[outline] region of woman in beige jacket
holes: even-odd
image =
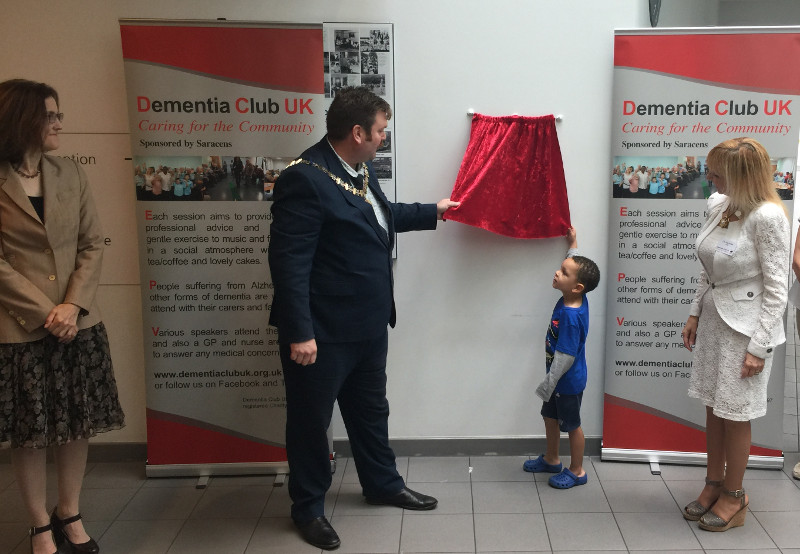
[[[0,444],[10,447],[18,486],[34,526],[30,529],[32,553],[51,553],[64,542],[71,552],[99,552],[98,544],[86,534],[79,515],[79,499],[88,448],[88,439],[98,433],[123,427],[124,421],[112,369],[107,336],[95,300],[101,266],[103,238],[85,174],[75,162],[44,154],[58,148],[63,114],[59,112],[57,91],[42,83],[16,79],[0,83]],[[53,446],[58,476],[58,505],[49,516],[46,504],[45,448]]]

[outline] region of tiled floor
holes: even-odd
[[[343,540],[339,552],[383,553],[414,552],[731,552],[779,552],[800,554],[800,482],[791,479],[791,470],[800,454],[787,454],[784,470],[747,470],[745,486],[752,498],[745,526],[723,533],[708,533],[682,518],[680,508],[695,497],[705,472],[703,467],[661,465],[662,475],[652,475],[647,464],[602,462],[593,457],[586,465],[589,484],[566,491],[549,488],[545,476],[526,473],[520,469],[525,457],[416,457],[397,460],[410,487],[440,498],[436,511],[419,513],[367,505],[362,499],[352,460],[342,459],[326,504],[329,518]],[[212,478],[206,489],[195,489],[195,478],[146,479],[141,463],[99,463],[88,467],[81,504],[88,531],[99,541],[103,554],[216,553],[298,553],[319,552],[301,541],[288,518],[289,501],[286,486],[274,486],[274,476]],[[28,553],[25,516],[9,464],[0,464],[0,553]]]

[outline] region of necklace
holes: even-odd
[[[287,169],[297,164],[304,164],[312,166],[326,174],[330,178],[344,189],[354,195],[363,198],[368,204],[372,204],[366,196],[369,183],[369,175],[367,171],[365,171],[364,178],[364,185],[362,189],[357,188],[351,184],[346,182],[323,167],[313,162],[299,158],[290,163],[286,168]]]
[[[41,170],[37,167],[36,171],[32,174],[28,174],[21,170],[19,166],[14,168],[14,171],[21,176],[25,178],[31,179],[35,178],[39,176],[41,172]]]
[[[738,220],[741,216],[741,212],[742,211],[738,210],[732,214],[727,213],[727,211],[723,213],[723,215],[718,225],[720,227],[724,229],[728,228],[730,221],[730,216],[735,216]]]

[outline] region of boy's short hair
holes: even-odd
[[[596,263],[590,259],[583,256],[576,255],[572,257],[578,267],[577,276],[577,280],[579,283],[584,285],[584,292],[588,293],[595,289],[598,285],[600,280],[600,271]]]

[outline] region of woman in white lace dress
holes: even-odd
[[[761,144],[749,137],[727,140],[712,149],[707,158],[708,176],[718,191],[708,199],[708,216],[697,240],[697,254],[702,266],[699,285],[682,335],[685,347],[695,351],[689,395],[702,401],[706,408],[707,458],[706,484],[698,498],[683,509],[685,519],[698,520],[701,528],[712,531],[722,531],[744,524],[749,499],[741,485],[749,456],[751,440],[750,420],[765,415],[767,408],[767,387],[774,348],[784,342],[783,315],[786,307],[790,241],[790,225],[783,205],[774,188],[769,155]]]

